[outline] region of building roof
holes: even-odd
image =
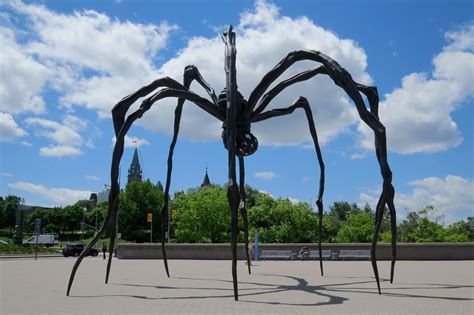
[[[204,178],[202,182],[201,187],[210,186],[211,184],[208,174],[207,168],[206,166],[206,170]]]
[[[134,154],[132,160],[128,173],[128,181],[141,181],[142,179],[142,171],[139,160],[137,147],[135,149]]]
[[[134,153],[131,164],[131,166],[136,166],[140,167],[139,159],[138,155],[138,151],[136,147]]]

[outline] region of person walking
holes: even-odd
[[[103,242],[102,246],[103,258],[105,261],[106,257],[107,246],[105,242]]]
[[[249,239],[248,246],[248,250],[250,261],[250,265],[252,265],[251,261],[253,256],[254,248],[254,244],[253,246],[252,240]],[[246,263],[247,265],[247,262]]]

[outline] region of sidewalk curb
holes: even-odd
[[[33,258],[35,257],[34,254],[22,255],[10,254],[12,255],[4,255],[0,254],[0,260],[5,259],[10,259],[17,258],[15,259],[22,258]],[[37,258],[41,258],[58,257],[63,257],[63,255],[61,254],[52,254],[48,255],[37,255]]]

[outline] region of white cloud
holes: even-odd
[[[4,172],[3,172],[2,171],[1,176],[6,177],[13,177],[13,174],[12,173]]]
[[[143,145],[149,145],[149,142],[145,139],[126,135],[124,140],[124,147],[127,148],[131,148],[140,147]],[[116,139],[115,135],[112,139],[112,145],[115,145]]]
[[[52,88],[59,93],[61,105],[68,107],[77,105],[98,111],[99,117],[110,117],[110,109],[118,100],[159,76],[167,75],[181,81],[184,67],[189,64],[196,64],[204,76],[218,92],[225,86],[225,75],[223,69],[223,56],[224,46],[219,34],[211,38],[193,37],[177,56],[167,62],[159,69],[155,68],[153,61],[158,51],[165,47],[170,33],[177,27],[164,23],[158,25],[134,23],[111,18],[95,11],[78,11],[71,14],[56,13],[40,5],[29,5],[15,0],[6,4],[15,18],[26,19],[28,27],[23,30],[31,39],[25,44],[20,44],[13,38],[11,42],[28,57],[48,70],[40,86],[47,80]],[[318,26],[306,17],[293,18],[282,16],[275,5],[262,1],[257,1],[254,10],[244,12],[236,28],[238,56],[237,65],[239,89],[247,97],[263,75],[281,60],[290,51],[301,49],[319,50],[331,56],[348,69],[357,81],[367,83],[372,81],[366,71],[367,59],[363,50],[353,40],[341,39],[335,34]],[[269,108],[287,107],[300,95],[307,96],[312,105],[321,145],[347,130],[349,125],[357,122],[356,112],[345,94],[326,77],[322,77],[298,84],[278,96]],[[280,118],[255,125],[254,132],[259,139],[260,144],[275,145],[303,145],[311,140],[305,116],[301,111],[289,118]],[[195,140],[216,140],[220,138],[221,124],[193,105],[187,104],[184,111],[180,135]],[[148,129],[166,133],[172,133],[176,100],[164,100],[140,120],[140,124]],[[316,66],[310,62],[301,62],[292,67],[283,78]],[[37,97],[41,89],[37,87],[32,93]],[[194,85],[197,92],[204,94],[202,89]],[[259,43],[259,49],[255,49],[255,43]]]
[[[254,173],[254,177],[262,180],[271,180],[275,179],[279,177],[275,172],[271,171],[264,171],[260,172],[256,172]]]
[[[26,136],[27,132],[23,129],[19,127],[12,116],[11,114],[5,113],[0,112],[0,141],[12,141],[16,138]]]
[[[146,139],[134,137],[132,136],[126,136],[125,139],[125,148],[127,148],[132,147],[132,148],[136,147],[140,147],[143,145],[149,145],[149,143]]]
[[[301,180],[302,182],[303,183],[307,183],[311,181],[312,179],[312,177],[308,176],[304,176],[304,178],[303,176]]]
[[[63,120],[63,124],[69,127],[74,130],[79,131],[84,129],[88,127],[89,124],[87,120],[82,119],[76,116],[70,114],[66,114],[68,115],[65,115]]]
[[[235,27],[237,47],[237,78],[239,89],[246,98],[266,72],[272,69],[289,52],[300,49],[310,49],[319,50],[333,57],[351,72],[356,80],[367,83],[371,80],[366,71],[367,62],[365,53],[354,41],[340,38],[335,34],[318,26],[306,17],[292,18],[281,15],[276,6],[263,1],[257,1],[255,9],[242,14],[239,24]],[[347,131],[348,125],[357,122],[357,113],[344,92],[325,76],[320,76],[307,82],[296,84],[277,97],[269,108],[287,107],[300,95],[308,97],[312,107],[319,134],[320,142],[324,144],[339,134]],[[204,77],[215,89],[217,94],[225,87],[225,74],[223,68],[224,45],[219,34],[212,38],[196,37],[190,39],[187,46],[180,51],[179,55],[167,62],[159,69],[160,73],[181,80],[184,67],[190,64],[196,65]],[[253,125],[253,130],[262,145],[301,145],[311,140],[305,114],[300,111],[289,117],[275,119]],[[221,132],[221,123],[192,104],[185,104],[180,135],[194,140],[219,140]],[[176,100],[164,101],[144,115],[140,123],[148,129],[171,134]],[[300,71],[307,70],[320,65],[313,62],[302,62],[294,65],[278,82]],[[205,97],[205,92],[196,83],[190,88]]]
[[[100,137],[102,133],[96,127],[90,126],[90,122],[73,115],[68,114],[63,117],[62,123],[46,119],[34,117],[26,118],[25,123],[30,127],[35,128],[35,135],[46,138],[51,140],[54,144],[40,149],[40,153],[42,156],[51,157],[74,156],[82,154],[80,147],[84,145],[90,148],[94,148],[94,142],[95,138]]]
[[[446,39],[451,42],[432,60],[434,68],[430,77],[427,73],[412,73],[402,78],[402,86],[385,95],[385,99],[380,105],[380,119],[386,126],[389,149],[399,153],[408,154],[422,152],[429,152],[444,151],[457,146],[462,142],[463,138],[451,115],[463,102],[474,96],[474,42],[474,24],[462,27],[459,31],[445,33]],[[373,148],[373,132],[360,123],[359,130],[365,135],[360,145],[365,148]]]
[[[69,125],[63,124],[50,120],[39,118],[29,118],[25,120],[25,124],[32,125],[36,125],[42,128],[35,133],[38,135],[50,139],[57,143],[62,145],[79,146],[83,144],[83,140],[80,134],[76,131],[74,127]]]
[[[474,25],[468,25],[464,28],[459,31],[446,32],[445,37],[450,41],[450,45],[447,48],[451,50],[455,50],[460,51],[466,50],[472,52],[474,51],[474,38],[473,34],[474,30]]]
[[[78,200],[89,199],[90,195],[93,192],[88,191],[76,190],[65,188],[51,188],[36,184],[25,182],[17,182],[8,185],[10,188],[28,192],[41,198],[48,200],[51,204],[63,206],[70,205],[78,201]]]
[[[100,179],[101,178],[96,176],[90,175],[86,175],[85,178],[92,181],[99,181]]]
[[[464,178],[457,176],[449,175],[445,178],[431,177],[412,181],[409,183],[414,189],[408,194],[397,192],[395,196],[395,205],[399,213],[403,214],[402,209],[410,211],[417,211],[422,209],[428,205],[433,205],[444,217],[447,224],[460,219],[465,219],[467,213],[472,215],[474,200],[474,180]],[[374,210],[381,190],[378,188],[360,194],[360,201],[369,203]]]
[[[83,152],[79,149],[75,147],[64,145],[58,145],[54,146],[42,147],[40,150],[40,155],[46,157],[56,157],[73,156],[77,156],[83,154]]]
[[[170,32],[177,28],[164,22],[158,25],[133,23],[110,18],[106,15],[90,10],[77,11],[71,14],[63,14],[57,13],[41,5],[23,3],[19,1],[8,1],[6,6],[17,19],[23,19],[27,28],[20,30],[32,39],[22,46],[10,37],[11,46],[15,47],[7,52],[9,60],[15,56],[14,51],[22,51],[24,55],[16,59],[34,60],[38,66],[48,70],[48,75],[36,76],[42,84],[47,79],[51,86],[62,95],[60,101],[63,106],[79,105],[98,111],[101,116],[110,116],[110,110],[115,102],[134,89],[156,77],[157,72],[153,65],[153,60],[158,50],[165,48]],[[36,97],[41,88],[30,89],[30,93]],[[20,75],[23,73],[16,74],[16,69],[12,68],[13,75]]]
[[[350,155],[351,160],[359,160],[363,159],[368,155],[368,151],[366,149],[366,151],[354,153]]]
[[[21,95],[20,104],[11,104],[11,95],[1,91],[14,91],[8,87],[14,82],[0,75],[0,106],[6,106],[4,110],[14,113],[29,111],[44,112],[44,103],[41,94],[46,84],[59,94],[61,105],[67,107],[80,106],[97,111],[100,117],[110,117],[110,109],[118,100],[160,76],[168,76],[181,81],[184,66],[195,64],[209,83],[219,92],[224,86],[223,56],[224,46],[219,35],[210,38],[192,37],[178,55],[157,68],[154,63],[160,50],[165,48],[170,35],[177,26],[166,24],[142,24],[119,20],[91,10],[77,11],[71,14],[57,13],[40,5],[11,1],[6,5],[9,9],[7,14],[23,20],[25,27],[21,32],[29,40],[20,42],[15,36],[19,31],[4,27],[1,32],[2,50],[6,60],[20,60],[28,65],[10,68],[8,77],[29,85]],[[433,59],[434,68],[433,74],[413,73],[403,78],[401,87],[388,94],[381,104],[380,115],[387,127],[390,150],[402,153],[428,152],[444,150],[456,146],[463,140],[450,114],[473,93],[473,25],[445,34],[449,44]],[[290,51],[301,49],[319,50],[332,57],[348,70],[357,82],[372,83],[367,71],[367,57],[363,49],[350,39],[345,39],[317,25],[306,17],[291,18],[280,14],[276,6],[264,1],[257,1],[253,10],[244,12],[235,28],[237,35],[237,68],[239,89],[246,98],[262,77]],[[269,108],[289,106],[299,95],[307,96],[312,106],[320,141],[322,145],[341,134],[350,131],[350,126],[360,122],[355,108],[344,92],[325,76],[294,85],[276,98]],[[253,125],[253,131],[262,145],[304,145],[311,142],[305,115],[300,111],[288,117],[278,118]],[[221,123],[191,104],[187,104],[184,110],[180,135],[189,139],[205,141],[220,139]],[[172,133],[176,100],[167,99],[159,103],[139,120],[139,124],[148,129],[168,134]],[[362,147],[373,149],[372,132],[359,124],[359,130],[363,133]],[[310,62],[302,62],[294,65],[282,79],[317,65]],[[194,84],[191,89],[205,96],[203,89]],[[85,145],[93,146],[92,141],[85,141]],[[357,153],[353,158],[361,158]]]
[[[41,94],[47,80],[50,75],[50,71],[47,67],[36,60],[23,49],[16,41],[15,34],[13,30],[0,26],[0,45],[2,51],[0,61],[0,111],[4,111],[13,114],[17,114],[25,112],[30,112],[38,114],[45,112],[45,104]]]

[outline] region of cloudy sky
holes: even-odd
[[[337,60],[358,82],[377,86],[380,96],[380,116],[387,129],[389,160],[394,176],[399,217],[432,203],[443,215],[446,223],[472,216],[474,205],[474,129],[474,7],[472,1],[257,1],[153,1],[0,1],[0,195],[14,194],[23,197],[27,204],[52,206],[71,204],[110,184],[110,164],[114,138],[110,110],[117,101],[158,77],[169,76],[181,82],[184,66],[194,64],[218,93],[226,85],[223,64],[224,46],[220,37],[227,24],[233,24],[237,37],[237,67],[239,89],[246,98],[262,77],[290,51],[302,49],[318,50]],[[338,200],[374,205],[380,192],[381,178],[374,152],[372,133],[360,120],[354,106],[347,96],[326,77],[317,77],[284,90],[268,108],[288,107],[299,95],[307,97],[312,107],[326,165],[325,207]],[[278,197],[314,203],[318,187],[318,168],[304,112],[255,124],[251,127],[260,144],[259,151],[246,159],[246,181],[254,187]],[[172,191],[183,190],[200,185],[207,165],[211,181],[218,184],[226,183],[227,155],[220,139],[221,124],[191,103],[186,103],[175,157]],[[160,101],[130,129],[121,168],[122,183],[126,183],[126,175],[135,147],[139,150],[144,176],[153,182],[164,181],[176,99]],[[305,60],[296,64],[282,75],[279,81],[318,65]],[[196,84],[190,88],[205,97],[205,91]]]

